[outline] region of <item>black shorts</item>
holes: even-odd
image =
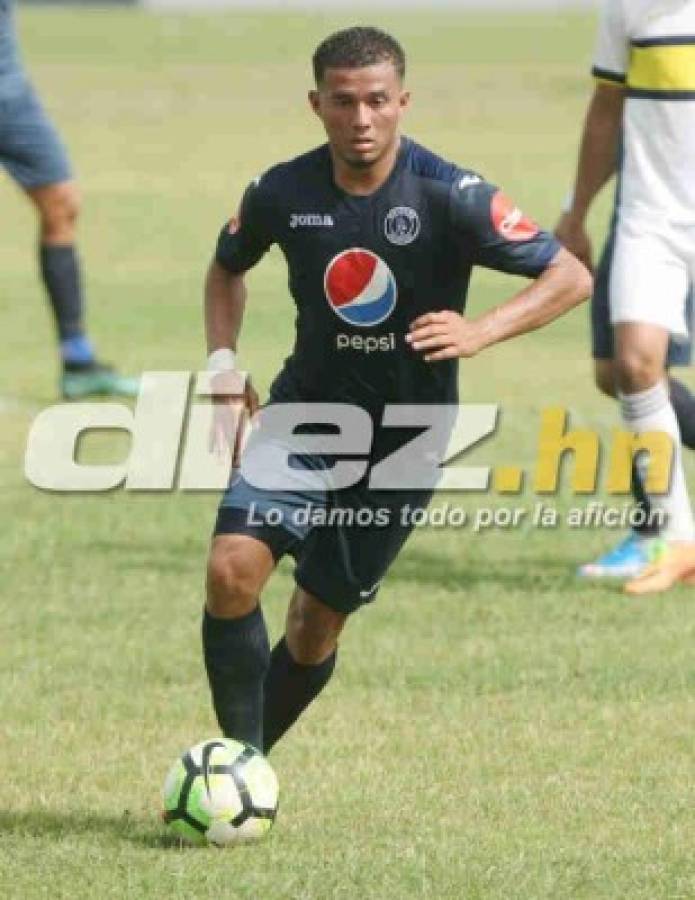
[[[260,490],[239,477],[226,491],[218,511],[214,534],[243,534],[252,536],[266,544],[277,561],[287,553],[296,560],[295,577],[297,584],[336,611],[348,614],[375,598],[382,579],[414,528],[409,510],[424,509],[429,503],[433,492],[427,490],[401,491],[372,491],[363,483],[336,491],[317,492]]]
[[[615,242],[617,216],[614,214],[609,233],[596,272],[591,307],[592,343],[592,354],[594,359],[602,360],[614,359],[613,328],[610,321],[609,294],[610,278]],[[690,330],[690,336],[677,339],[672,336],[670,340],[667,361],[667,366],[690,366],[692,355],[693,291],[692,285],[687,300],[687,310],[686,315]]]

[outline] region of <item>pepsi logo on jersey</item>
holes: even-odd
[[[363,248],[352,248],[337,254],[329,263],[324,274],[324,292],[329,305],[335,314],[345,322],[353,326],[366,327],[378,325],[388,319],[396,307],[398,291],[395,277],[386,262],[372,252]]]
[[[336,336],[336,346],[337,350],[343,350],[347,349],[360,352],[368,355],[375,352],[392,352],[396,350],[396,336],[394,332],[389,332],[388,334],[376,336],[357,334],[348,335],[343,333]]]

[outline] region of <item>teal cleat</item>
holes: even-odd
[[[139,378],[127,377],[120,374],[111,367],[95,361],[87,364],[65,364],[61,380],[61,390],[63,397],[67,400],[77,400],[92,396],[109,396],[138,397],[140,384]]]
[[[642,537],[633,532],[620,542],[617,546],[594,561],[580,566],[577,571],[578,577],[596,579],[606,578],[629,579],[637,577],[658,555],[663,544],[662,539]]]

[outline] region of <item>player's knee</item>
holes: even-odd
[[[615,372],[617,386],[623,391],[632,393],[649,389],[658,383],[664,376],[663,361],[659,355],[646,348],[638,346],[634,347],[628,346],[621,349],[616,361]]]
[[[70,181],[53,187],[45,195],[39,206],[41,225],[41,234],[43,242],[72,242],[74,238],[75,227],[81,210],[81,201],[79,191],[76,185]]]
[[[207,609],[214,616],[233,618],[244,615],[253,610],[257,604],[259,591],[258,578],[252,561],[248,559],[242,549],[223,545],[213,546],[208,559],[207,576]]]
[[[293,598],[288,611],[286,630],[286,641],[291,655],[296,662],[302,665],[318,665],[330,656],[336,649],[339,636],[346,620],[346,615],[331,609],[304,591],[298,590]]]

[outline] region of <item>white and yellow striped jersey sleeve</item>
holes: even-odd
[[[595,78],[623,88],[626,99],[623,117],[623,157],[622,161],[620,215],[638,216],[641,228],[648,222],[695,224],[695,48],[695,0],[603,0],[593,70]]]
[[[635,98],[673,100],[695,100],[695,34],[680,34],[638,38],[632,39],[630,63],[627,82],[628,96]]]

